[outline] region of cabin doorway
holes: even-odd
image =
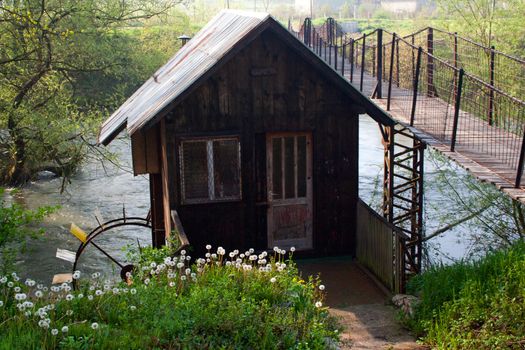
[[[302,132],[298,133],[286,132],[288,133],[269,133],[266,138],[267,160],[268,208],[268,248],[276,246],[287,250],[292,246],[299,250],[313,249],[312,234],[312,199],[313,195],[312,184],[312,150],[311,133]]]

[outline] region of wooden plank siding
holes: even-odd
[[[191,242],[199,253],[203,250],[205,244],[220,245],[228,249],[252,247],[262,249],[267,248],[266,207],[266,163],[265,136],[267,132],[306,131],[311,132],[313,137],[314,225],[314,249],[316,254],[354,253],[355,242],[356,205],[358,197],[358,121],[357,106],[342,92],[337,89],[313,66],[307,63],[296,53],[290,49],[270,29],[261,34],[170,112],[165,119],[166,146],[170,208],[178,212]],[[215,135],[240,135],[241,152],[242,200],[238,201],[182,205],[181,200],[178,148],[181,138],[192,136],[210,136]]]
[[[359,262],[366,267],[391,291],[399,291],[400,287],[400,281],[396,281],[395,267],[399,264],[394,263],[396,252],[399,248],[397,242],[393,226],[391,225],[366,204],[360,200],[357,207],[357,231],[356,256]]]

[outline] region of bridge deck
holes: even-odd
[[[514,134],[493,126],[465,111],[460,111],[455,151],[451,151],[450,142],[453,127],[454,105],[439,98],[418,95],[417,100],[414,127],[410,127],[411,131],[430,146],[456,162],[467,170],[480,181],[490,183],[514,199],[525,203],[525,187],[515,188],[515,184],[521,142],[521,138]],[[412,92],[394,85],[392,89],[391,107],[389,112],[394,119],[406,125],[410,123]],[[376,87],[377,79],[365,71],[363,75],[362,93],[371,97]],[[386,81],[382,84],[383,98],[375,98],[374,102],[385,110],[387,109],[387,93],[388,85]],[[353,85],[359,89],[361,84],[361,71],[358,65],[353,67]],[[350,80],[350,67],[346,61],[344,72],[345,77]],[[341,62],[339,58],[338,66],[340,72]]]

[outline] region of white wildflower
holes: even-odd
[[[135,288],[132,288],[130,291],[130,293],[133,295],[137,293],[135,292],[137,292]]]
[[[322,302],[318,301],[315,303],[315,307],[319,308],[322,307]]]
[[[270,280],[271,283],[275,283],[276,282],[276,278],[274,277],[273,276]]]
[[[63,334],[64,333],[67,333],[69,330],[68,326],[63,326],[61,330]]]
[[[321,284],[321,286],[320,284],[318,288],[320,289],[318,290],[324,291],[325,290],[325,286]]]
[[[66,300],[68,301],[72,301],[74,298],[75,297],[71,294],[67,294],[69,295],[66,295]]]
[[[38,299],[39,298],[43,297],[43,292],[41,290],[37,290],[35,293],[35,295]]]
[[[292,253],[295,252],[296,249],[293,245],[290,249],[290,250]]]
[[[89,301],[92,301],[93,299],[93,295],[88,295],[88,297],[87,297]]]
[[[51,332],[52,335],[54,336],[58,335],[59,332],[58,329],[52,329]]]
[[[13,288],[15,289],[13,289],[15,293],[19,293],[21,290],[21,288],[17,286],[15,287]]]
[[[35,286],[36,282],[35,281],[30,279],[26,279],[25,284],[26,286],[31,287]]]
[[[73,279],[78,280],[80,278],[81,272],[78,270],[74,271],[74,272],[72,276]]]
[[[99,327],[98,323],[94,322],[91,324],[91,327],[93,330],[97,330]]]
[[[66,313],[67,316],[72,316],[74,312],[73,310],[67,310]]]
[[[180,254],[182,255],[186,255],[186,250],[181,250]]]
[[[176,286],[175,285],[175,282],[171,281],[170,283],[169,281],[169,286],[172,287]]]
[[[144,281],[144,284],[148,285],[150,283],[150,279],[148,278],[147,277]]]
[[[213,247],[212,246],[208,244],[207,246],[206,244],[206,249],[209,250]]]
[[[132,305],[129,307],[131,311],[135,311],[136,310],[136,306]]]
[[[9,281],[7,284],[8,287],[11,288],[15,285],[14,284],[12,281]]]

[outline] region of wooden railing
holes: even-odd
[[[357,232],[356,253],[358,261],[372,272],[385,287],[394,293],[399,293],[404,292],[405,282],[405,275],[404,271],[405,259],[405,248],[406,236],[383,218],[359,198],[357,209]]]
[[[190,245],[190,243],[185,232],[178,214],[176,210],[172,210],[171,213],[171,218],[173,227],[172,232],[177,238],[179,242],[179,246],[175,252],[174,251],[174,255],[179,255],[180,251],[184,250],[182,249],[187,249]]]

